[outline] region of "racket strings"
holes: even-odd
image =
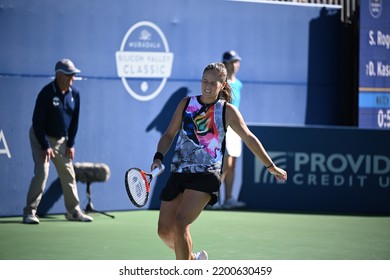
[[[127,179],[126,177],[128,189],[131,197],[137,205],[142,206],[145,204],[148,196],[146,178],[144,178],[144,177],[140,171],[136,170],[130,170],[127,174]]]

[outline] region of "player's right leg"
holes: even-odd
[[[182,198],[182,194],[179,194],[176,198],[170,201],[162,201],[160,208],[158,224],[158,234],[161,239],[170,249],[174,250],[175,233],[174,228],[174,223],[178,206]]]

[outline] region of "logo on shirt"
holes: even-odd
[[[137,23],[130,28],[123,39],[120,50],[116,52],[116,56],[117,74],[121,79],[124,86],[128,93],[136,99],[142,101],[147,101],[156,97],[162,90],[171,74],[174,54],[169,51],[169,46],[164,34],[158,26],[151,22],[147,21],[143,21]]]
[[[58,107],[60,104],[60,98],[58,97],[54,97],[52,101],[54,107]]]

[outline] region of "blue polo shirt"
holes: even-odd
[[[235,82],[229,82],[230,87],[231,85],[232,91],[232,99],[231,104],[238,108],[240,107],[241,95],[241,91],[243,86],[242,82],[238,79],[236,77]]]
[[[80,96],[78,90],[73,87],[71,87],[69,91],[64,94],[61,93],[56,84],[56,80],[44,86],[38,95],[35,106],[32,121],[35,134],[43,150],[50,147],[50,144],[45,136],[49,136],[57,138],[66,137],[67,143],[67,147],[74,147],[75,139],[78,127],[80,104]]]

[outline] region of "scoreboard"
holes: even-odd
[[[390,129],[390,1],[386,0],[360,0],[360,35],[359,72],[359,127],[366,128]]]

